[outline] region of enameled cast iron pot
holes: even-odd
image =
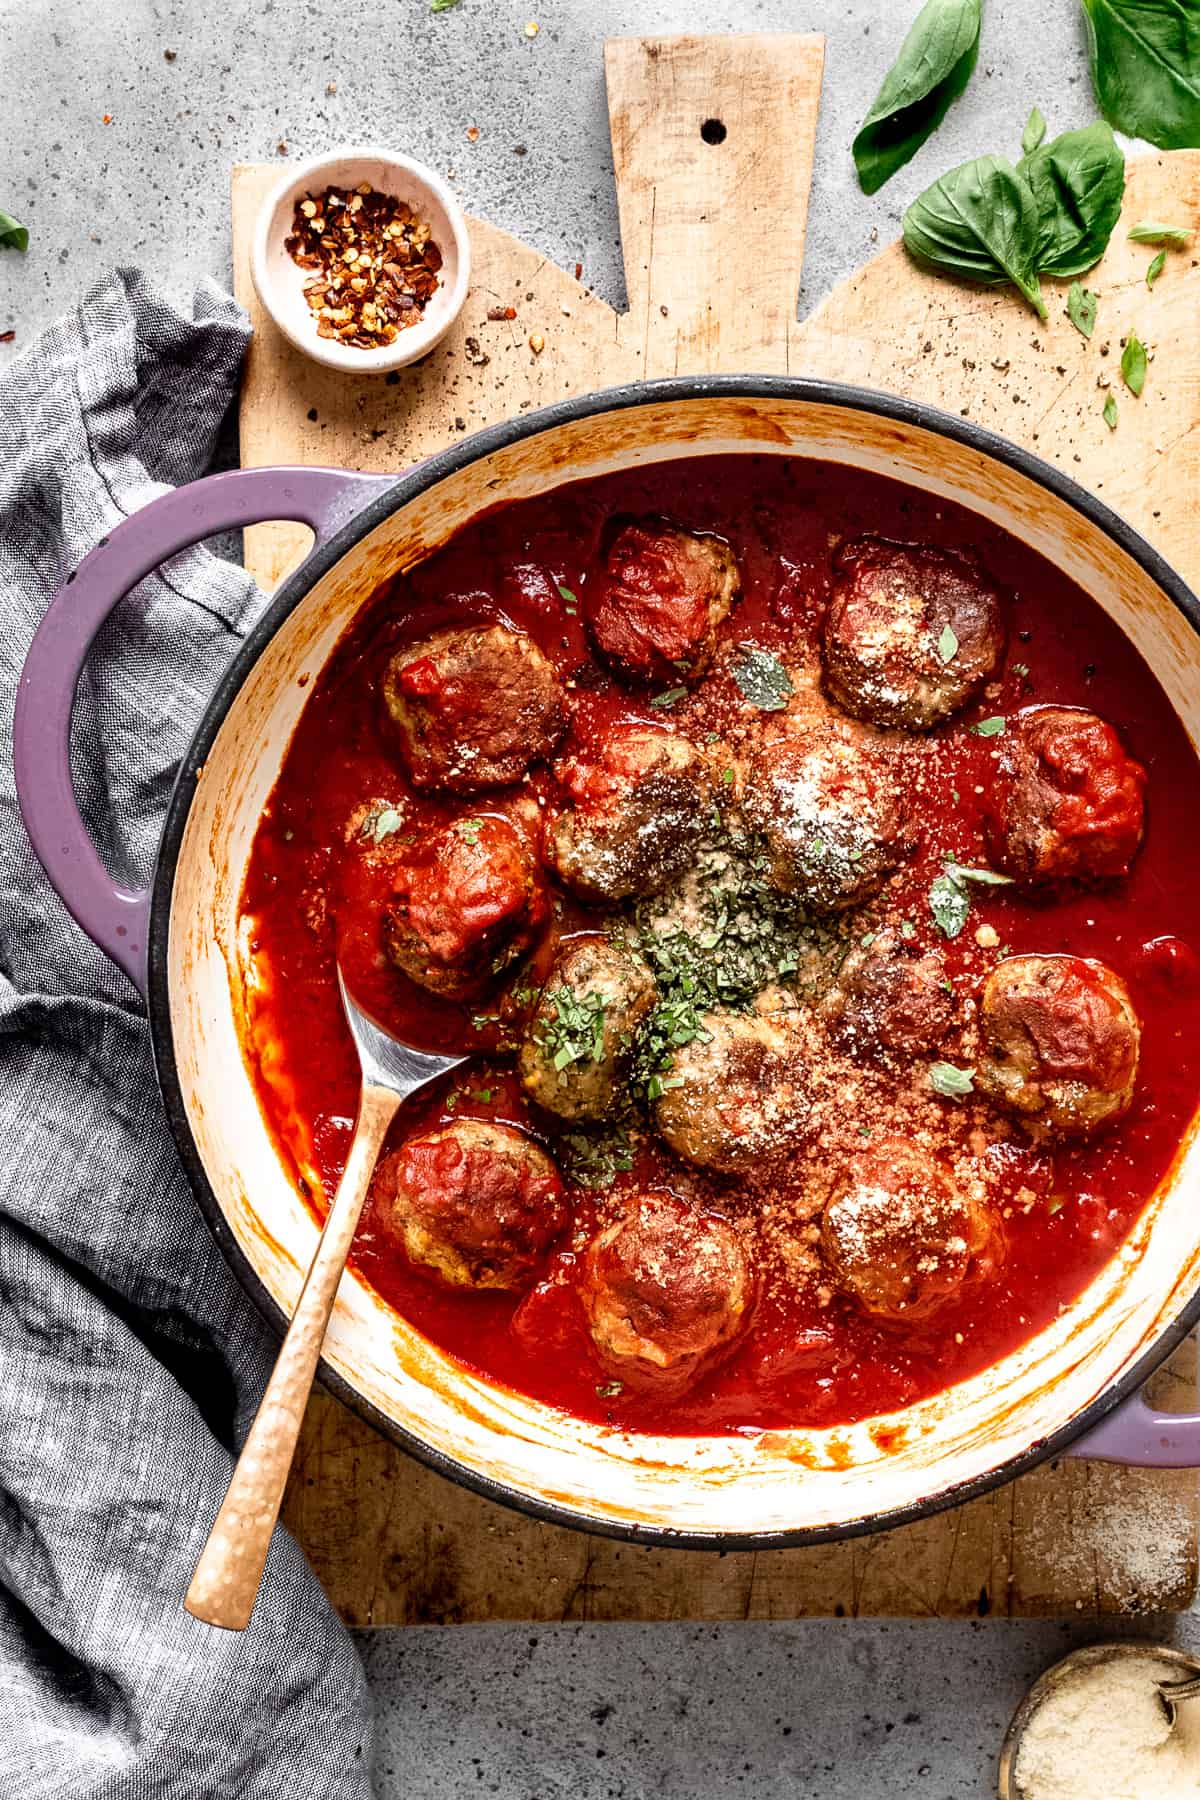
[[[354,615],[385,576],[417,563],[484,508],[617,468],[713,453],[804,454],[883,473],[968,507],[1031,545],[1071,576],[1112,616],[1148,661],[1195,742],[1200,743],[1200,604],[1162,559],[1123,522],[1049,466],[969,423],[896,398],[791,377],[664,380],[575,400],[480,433],[398,478],[296,468],[222,473],[160,498],[114,530],[57,593],[25,663],[14,726],[18,793],[28,832],[52,882],[77,920],[146,995],[165,1106],[183,1159],[214,1234],[250,1293],[276,1321],[292,1310],[317,1230],[272,1147],[240,1049],[245,976],[237,904],[256,827],[312,684]],[[1087,1455],[1180,1466],[1200,1461],[1200,1416],[1157,1416],[1136,1391],[1200,1315],[1200,1151],[1194,1129],[1177,1163],[1121,1252],[1060,1319],[993,1369],[902,1413],[848,1427],[709,1439],[634,1438],[564,1416],[466,1373],[394,1315],[357,1277],[344,1279],[325,1347],[324,1377],[338,1394],[425,1461],[488,1495],[558,1521],[631,1537],[740,1549],[833,1538],[900,1522],[979,1493],[1086,1436]],[[73,690],[91,639],[116,602],[167,557],[219,530],[282,517],[311,525],[317,541],[305,564],[285,582],[216,691],[174,788],[152,888],[139,894],[113,884],[87,837],[72,794],[68,745]]]

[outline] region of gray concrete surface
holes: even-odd
[[[181,292],[205,274],[229,282],[228,171],[233,160],[311,154],[341,140],[380,138],[450,171],[464,204],[533,242],[619,304],[623,289],[600,56],[605,36],[638,31],[824,30],[829,48],[800,310],[896,232],[902,206],[941,170],[974,153],[1015,147],[1031,103],[1039,102],[1056,130],[1092,117],[1076,0],[988,0],[979,68],[968,94],[914,164],[871,201],[857,193],[847,147],[918,0],[658,0],[654,7],[613,0],[461,0],[456,10],[433,16],[427,0],[86,0],[0,0],[5,75],[0,124],[0,204],[32,228],[29,256],[0,255],[0,328],[17,334],[9,356],[115,262],[138,262]],[[1033,1626],[991,1621],[970,1625],[833,1622],[707,1627],[458,1628],[372,1634],[361,1640],[380,1708],[379,1791],[386,1800],[450,1800],[476,1792],[513,1800],[733,1799],[870,1800],[905,1793],[937,1800],[967,1800],[990,1793],[997,1745],[1010,1710],[1037,1669],[1075,1643],[1104,1635],[1075,1621]],[[1182,1621],[1181,1635],[1200,1641],[1195,1621]],[[522,35],[527,18],[541,23],[536,39]]]

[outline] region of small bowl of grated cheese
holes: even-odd
[[[1014,1715],[1001,1750],[997,1787],[1000,1800],[1193,1800],[1200,1795],[1200,1697],[1167,1704],[1161,1687],[1200,1676],[1200,1661],[1169,1646],[1133,1641],[1099,1644],[1076,1651],[1048,1669],[1031,1688]]]

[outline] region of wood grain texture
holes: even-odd
[[[1152,293],[1143,280],[1151,253],[1116,231],[1108,258],[1086,282],[1102,296],[1096,335],[1089,346],[1065,318],[1065,288],[1050,284],[1047,325],[1010,295],[969,289],[921,274],[894,245],[836,290],[809,320],[794,320],[823,52],[816,38],[751,36],[736,39],[628,40],[609,45],[606,61],[630,309],[622,317],[538,253],[485,223],[471,221],[476,283],[458,328],[421,366],[386,382],[335,377],[293,352],[260,314],[248,277],[248,244],[254,212],[276,168],[234,170],[236,287],[256,326],[241,403],[243,461],[325,463],[395,471],[465,432],[566,395],[642,375],[710,369],[809,372],[916,396],[1021,440],[1126,513],[1196,585],[1200,578],[1200,276],[1192,253],[1173,253]],[[1185,1606],[1196,1588],[1196,1477],[1067,1462],[1039,1470],[990,1496],[896,1532],[814,1549],[730,1555],[648,1550],[550,1527],[485,1502],[418,1466],[326,1395],[313,1396],[284,1514],[343,1616],[354,1625],[482,1620],[790,1618],[818,1614],[1042,1615],[1163,1610]],[[1174,153],[1131,165],[1125,222],[1151,217],[1193,223],[1200,217],[1200,154]],[[268,588],[303,550],[304,534],[289,525],[247,532],[247,564]],[[1133,328],[1153,352],[1143,399],[1123,393],[1118,372],[1122,333]],[[1169,1403],[1189,1405],[1196,1381],[1190,1344],[1161,1378]],[[1103,377],[1114,380],[1121,410],[1116,433],[1102,424]],[[708,146],[698,132],[710,116],[726,124],[725,142]],[[512,305],[516,321],[488,320],[488,309]],[[540,357],[528,345],[535,331],[546,338]]]

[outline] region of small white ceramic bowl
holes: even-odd
[[[381,373],[405,366],[426,355],[449,330],[465,303],[470,277],[470,247],[465,214],[443,180],[428,166],[376,146],[344,147],[289,167],[264,201],[257,218],[252,245],[252,277],[261,303],[295,348],[328,367],[359,374]],[[419,322],[401,331],[394,342],[369,351],[318,336],[315,319],[304,297],[304,283],[311,273],[294,262],[284,243],[292,231],[296,201],[330,187],[353,189],[363,182],[406,203],[419,218],[427,222],[444,258],[439,283]]]

